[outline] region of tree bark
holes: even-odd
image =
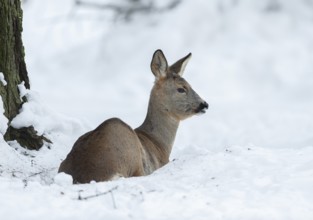
[[[9,119],[9,126],[4,137],[6,141],[15,140],[24,147],[31,149],[39,149],[43,144],[44,137],[36,135],[36,130],[32,127],[17,129],[10,126],[10,123],[14,117],[18,114],[21,107],[27,101],[26,97],[20,98],[18,85],[24,82],[25,88],[30,89],[29,79],[24,58],[25,57],[24,48],[22,41],[22,12],[20,0],[0,0],[0,70],[3,74],[7,85],[3,85],[0,81],[0,94],[2,98],[4,109],[5,110],[4,115]]]

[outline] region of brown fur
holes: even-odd
[[[113,118],[104,122],[94,130],[87,133],[80,137],[75,143],[71,151],[66,158],[60,165],[59,172],[63,172],[72,175],[74,183],[87,183],[91,181],[105,181],[113,179],[120,176],[126,177],[147,175],[151,173],[169,162],[169,158],[180,121],[208,108],[207,103],[202,100],[192,89],[190,85],[181,77],[187,63],[190,58],[191,53],[177,62],[169,68],[162,51],[158,50],[154,53],[151,65],[151,69],[156,78],[156,82],[151,92],[147,115],[145,120],[141,126],[134,130],[124,122],[117,118]],[[177,92],[179,88],[184,88],[185,92]]]

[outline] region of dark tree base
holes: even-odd
[[[33,126],[29,126],[31,127],[26,127],[18,129],[11,127],[9,127],[4,137],[5,141],[11,141],[15,140],[22,146],[28,149],[33,150],[38,150],[43,146],[44,142],[44,141],[48,143],[52,143],[51,141],[42,135],[38,136]]]

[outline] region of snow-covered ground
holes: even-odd
[[[0,135],[0,213],[1,219],[196,219],[280,219],[313,220],[313,0],[276,0],[260,1],[242,0],[184,1],[171,11],[162,13],[136,14],[128,21],[109,10],[101,10],[77,7],[69,0],[29,0],[24,6],[24,39],[27,65],[32,87],[32,91],[21,90],[29,99],[21,113],[12,123],[16,126],[34,124],[37,130],[54,142],[45,146],[39,151],[27,151],[12,141],[8,146]],[[145,116],[149,94],[154,79],[149,66],[153,52],[159,48],[163,50],[169,62],[173,62],[190,52],[194,54],[186,69],[185,77],[199,94],[211,105],[205,116],[196,116],[181,123],[169,164],[149,176],[123,179],[110,182],[72,185],[69,176],[57,174],[57,168],[70,150],[75,140],[85,132],[92,129],[106,119],[115,116],[121,118],[133,127],[140,125]],[[0,133],[4,133],[6,119],[0,114]],[[156,1],[156,7],[164,7],[168,3],[164,1]],[[0,113],[4,110],[0,104]]]

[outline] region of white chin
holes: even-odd
[[[206,113],[206,111],[204,110],[202,110],[198,112],[197,111],[196,115],[202,115]]]

